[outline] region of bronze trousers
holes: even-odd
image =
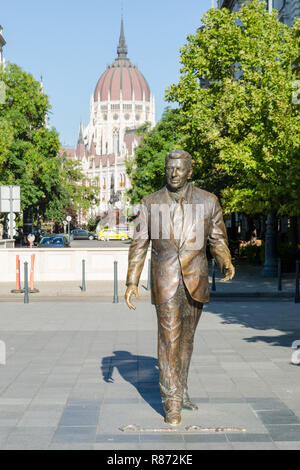
[[[175,295],[165,303],[156,305],[157,318],[158,322],[158,358],[160,387],[162,402],[166,411],[173,407],[172,402],[176,402],[175,407],[182,406],[183,397],[187,392],[187,382],[190,363],[193,350],[194,334],[202,312],[203,304],[193,300],[185,286],[182,277]]]

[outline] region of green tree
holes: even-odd
[[[61,156],[62,170],[62,181],[64,186],[64,190],[67,195],[68,202],[74,210],[83,209],[89,209],[92,204],[97,202],[99,198],[97,197],[99,193],[98,181],[92,181],[87,179],[83,173],[79,162],[78,161],[67,158],[65,153]]]
[[[60,163],[57,156],[60,144],[57,132],[53,129],[49,130],[45,128],[45,117],[50,107],[47,98],[44,94],[40,85],[33,77],[14,64],[10,64],[5,68],[0,68],[0,80],[5,83],[5,98],[0,106],[0,184],[5,185],[13,184],[21,186],[21,206],[23,210],[36,205],[40,205],[41,211],[45,210],[60,177]]]
[[[195,181],[202,187],[222,195],[224,210],[250,213],[273,213],[295,215],[300,214],[300,161],[299,157],[300,123],[299,105],[294,97],[300,53],[300,20],[295,21],[294,27],[289,28],[278,20],[276,11],[269,15],[263,2],[254,0],[248,5],[242,7],[240,11],[231,14],[227,9],[211,9],[202,19],[203,25],[195,35],[189,35],[187,44],[181,49],[181,74],[178,84],[170,86],[166,92],[166,100],[179,102],[179,111],[183,118],[181,146],[193,154],[195,161]]]
[[[3,164],[9,148],[12,143],[13,139],[13,130],[11,126],[9,124],[4,118],[0,118],[0,166]]]
[[[132,188],[127,192],[132,204],[138,203],[145,196],[159,189],[164,185],[165,181],[164,167],[165,163],[165,155],[175,148],[178,148],[177,143],[181,137],[179,129],[183,124],[183,117],[179,114],[177,110],[167,108],[163,114],[162,118],[153,129],[150,129],[149,124],[145,124],[140,127],[138,133],[142,138],[140,145],[136,149],[134,159],[127,161],[127,171],[131,180]]]
[[[61,222],[66,214],[68,207],[88,209],[95,198],[96,188],[89,182],[84,185],[80,184],[84,177],[80,170],[77,162],[61,158],[59,154],[60,145],[58,133],[54,128],[50,130],[45,127],[45,119],[50,107],[47,96],[43,92],[40,83],[36,81],[32,75],[25,72],[15,64],[10,64],[4,68],[0,68],[0,83],[5,83],[5,95],[0,104],[0,185],[19,185],[21,189],[21,208],[23,212],[32,207],[39,207],[40,215],[48,220],[52,219],[56,222]]]

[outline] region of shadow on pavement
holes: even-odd
[[[108,383],[114,383],[113,374],[114,369],[116,368],[123,379],[133,385],[144,400],[158,413],[164,416],[161,400],[159,385],[158,363],[157,359],[149,356],[133,355],[127,351],[114,351],[112,356],[104,357],[101,364],[101,369],[104,381]]]
[[[264,330],[269,332],[264,335],[257,335],[243,339],[248,342],[264,342],[276,346],[286,347],[290,348],[292,344],[295,340],[300,340],[300,310],[299,305],[292,302],[241,302],[228,305],[224,309],[224,304],[220,305],[216,304],[209,304],[209,312],[219,315],[223,320],[223,324],[239,324],[245,327],[261,331]]]

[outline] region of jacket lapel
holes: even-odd
[[[162,203],[167,205],[167,206],[169,209],[168,215],[169,219],[170,233],[170,240],[175,241],[173,242],[177,243],[177,240],[175,240],[174,235],[174,229],[173,218],[171,214],[170,207],[170,196],[168,195],[168,191],[166,186],[165,185],[165,190],[163,195],[163,199]]]
[[[194,208],[193,205],[193,186],[189,183],[186,196],[186,201],[183,202],[184,212],[184,217],[183,228],[180,241],[180,248],[188,239],[189,235],[193,229],[194,223],[195,223],[193,215]]]
[[[183,202],[184,216],[183,227],[179,245],[180,248],[188,240],[189,236],[193,229],[195,222],[193,215],[194,209],[193,205],[195,201],[193,199],[193,186],[189,183],[185,199]],[[178,246],[178,241],[174,237],[174,230],[173,219],[169,210],[170,235],[170,239]],[[161,203],[167,205],[170,209],[170,199],[166,185],[163,192],[162,191],[162,196]]]

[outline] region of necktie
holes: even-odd
[[[178,200],[174,210],[173,216],[174,236],[178,243],[179,244],[181,237],[183,228],[184,214],[182,203],[182,199]]]

